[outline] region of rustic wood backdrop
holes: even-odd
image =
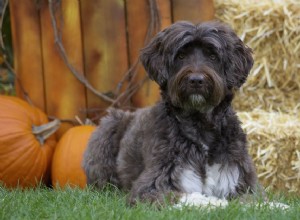
[[[69,69],[58,50],[58,40],[54,36],[53,20],[51,20],[51,8],[49,4],[53,3],[55,10],[55,20],[61,35],[61,41],[70,64],[75,68],[78,73],[85,77],[96,90],[111,98],[119,84],[122,91],[129,82],[133,85],[144,79],[145,73],[141,65],[137,63],[139,51],[144,45],[150,35],[178,20],[188,20],[194,22],[209,20],[214,18],[213,0],[59,0],[21,0],[9,0],[10,7],[14,56],[14,68],[23,87],[33,104],[45,111],[49,116],[72,120],[77,116],[82,120],[95,117],[102,111],[112,104],[91,92],[84,84],[79,81]],[[155,103],[159,98],[159,90],[155,84],[147,80],[134,94],[126,104],[135,107],[142,107]],[[136,73],[135,79],[124,78],[133,68]],[[59,132],[59,136],[72,125],[65,122]],[[17,83],[17,95],[24,98],[24,94]],[[156,24],[153,20],[156,16],[159,20]],[[157,10],[155,14],[154,6]]]

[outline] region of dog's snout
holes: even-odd
[[[188,81],[189,85],[193,87],[197,87],[202,85],[204,80],[204,76],[201,74],[194,73],[192,74],[188,77]]]

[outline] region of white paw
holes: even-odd
[[[228,205],[228,201],[224,199],[219,199],[215,197],[210,196],[206,196],[198,192],[193,192],[195,193],[183,194],[179,201],[179,203],[175,205],[175,208],[181,208],[185,206],[193,206],[206,208],[210,208],[225,207]]]
[[[282,203],[276,202],[264,202],[263,205],[273,209],[275,208],[278,209],[286,210],[290,208],[290,206]]]

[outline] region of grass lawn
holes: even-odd
[[[0,220],[11,219],[15,220],[22,219],[95,219],[99,220],[116,219],[139,219],[152,219],[156,220],[161,219],[167,220],[184,219],[240,219],[278,219],[282,220],[291,219],[300,219],[300,198],[294,195],[277,196],[271,195],[272,199],[290,205],[289,209],[285,211],[278,209],[272,209],[264,206],[257,208],[253,206],[245,207],[233,201],[225,208],[218,208],[210,211],[206,209],[194,208],[190,208],[186,207],[181,210],[173,208],[171,206],[158,210],[146,204],[139,204],[135,207],[130,207],[126,205],[126,195],[118,190],[110,188],[100,192],[89,189],[74,189],[68,188],[64,190],[54,190],[42,186],[35,189],[23,190],[18,189],[10,190],[0,187]]]

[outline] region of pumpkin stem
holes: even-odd
[[[55,133],[60,126],[60,120],[56,119],[54,119],[54,120],[46,124],[38,126],[34,125],[32,127],[32,132],[35,136],[41,145],[43,145],[46,139],[54,133]]]

